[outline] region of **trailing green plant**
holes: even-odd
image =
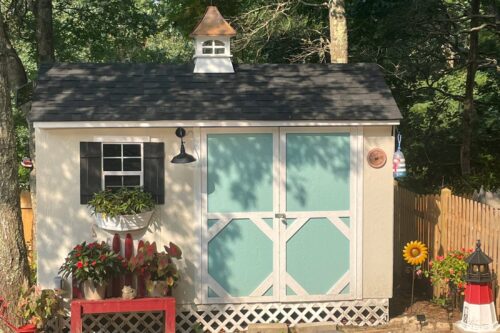
[[[137,214],[154,209],[155,203],[151,194],[139,188],[124,188],[126,187],[113,191],[108,189],[95,193],[92,198],[88,203],[88,205],[94,214],[101,214],[105,217],[114,217],[120,215],[128,215]]]
[[[467,264],[464,259],[474,250],[472,249],[466,251],[465,247],[460,250],[451,250],[446,256],[437,256],[436,260],[429,262],[429,270],[424,271],[424,275],[429,278],[433,286],[438,287],[439,295],[434,297],[434,302],[440,305],[444,306],[448,304],[453,304],[453,300],[458,296],[463,295],[465,287],[465,279],[467,268]]]
[[[84,242],[75,246],[69,253],[59,271],[63,278],[68,278],[71,274],[77,281],[82,282],[87,280],[91,280],[96,283],[102,284],[114,277],[121,274],[126,270],[127,264],[126,260],[118,254],[112,251],[109,245],[104,242],[100,243],[96,242],[88,243]]]
[[[191,333],[203,333],[203,326],[202,324],[197,322],[197,323],[194,324],[191,328]]]
[[[48,321],[56,316],[64,315],[61,302],[61,290],[46,289],[42,289],[37,285],[30,286],[27,280],[25,280],[22,286],[17,305],[17,315],[22,318],[26,322],[35,326],[39,329],[44,329]]]

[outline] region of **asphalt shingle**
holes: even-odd
[[[402,117],[378,67],[373,64],[283,64],[235,65],[235,74],[193,74],[193,65],[149,64],[57,64],[41,66],[34,94],[30,120],[39,122],[62,121],[117,121],[190,120],[347,120],[396,120]]]

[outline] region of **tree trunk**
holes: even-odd
[[[14,133],[14,127],[11,104],[8,69],[9,63],[8,59],[9,51],[2,15],[0,10],[0,245],[0,296],[3,296],[14,305],[19,293],[20,288],[24,279],[29,277],[29,271],[26,247],[24,241],[23,228],[21,218],[19,189],[18,182],[16,150],[16,141]]]
[[[348,41],[347,22],[345,14],[345,4],[344,0],[329,0],[329,16],[330,38],[330,55],[331,63],[348,63]]]
[[[7,62],[7,69],[6,67],[9,83],[10,89],[16,89],[26,84],[27,80],[26,71],[25,73],[24,67],[17,53],[13,47],[8,37],[7,32],[7,27],[3,20],[3,16],[1,20],[0,35],[0,39],[4,46],[4,51],[3,57],[5,57]]]
[[[36,29],[35,33],[36,39],[38,64],[55,62],[55,58],[53,34],[52,0],[36,0],[33,5],[32,9],[36,19]],[[36,210],[37,205],[36,192],[36,162],[35,139],[35,134],[33,126],[29,119],[29,115],[31,108],[31,102],[22,107],[26,116],[30,135],[29,140],[29,147],[30,157],[33,162],[33,167],[30,173],[30,190],[33,214],[34,235],[33,240],[33,248],[35,248],[37,239],[36,234],[37,219]]]
[[[36,0],[33,9],[36,19],[36,36],[38,59],[38,63],[51,63],[55,61],[53,37],[52,7],[52,0]]]
[[[473,127],[475,118],[474,92],[475,80],[475,76],[477,69],[478,37],[479,31],[472,28],[479,26],[480,0],[471,0],[471,9],[470,13],[471,17],[470,25],[471,29],[470,36],[470,41],[467,65],[467,69],[464,104],[463,111],[463,138],[461,148],[460,160],[461,164],[461,171],[462,175],[469,175],[471,172],[470,161],[471,163],[471,148]]]

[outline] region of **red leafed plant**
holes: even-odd
[[[130,258],[129,263],[129,269],[140,276],[143,276],[146,280],[153,281],[165,281],[170,289],[174,287],[179,278],[178,268],[172,259],[182,259],[182,252],[178,246],[171,242],[168,247],[164,246],[165,251],[158,252],[157,247],[155,242],[145,242],[143,246],[139,248],[136,255]]]

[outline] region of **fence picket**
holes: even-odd
[[[497,275],[500,270],[500,210],[473,200],[455,195],[448,189],[443,189],[440,195],[418,195],[396,184],[395,188],[394,219],[395,225],[394,246],[396,263],[394,268],[400,270],[399,274],[404,269],[402,255],[402,249],[407,242],[413,240],[419,240],[425,243],[429,248],[429,259],[433,260],[439,255],[445,255],[449,250],[474,248],[477,240],[481,239],[483,251],[493,259],[492,268]],[[500,294],[496,285],[496,303],[497,313],[500,313]]]

